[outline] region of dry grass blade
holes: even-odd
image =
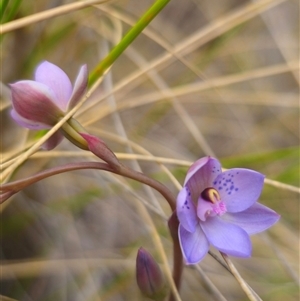
[[[173,88],[172,91],[172,95],[177,97],[201,92],[210,89],[223,87],[242,82],[265,77],[272,76],[283,73],[287,73],[295,70],[299,70],[299,64],[296,62],[290,62],[290,64],[283,64],[267,67],[246,72],[237,74],[224,76],[219,78],[210,79],[204,82],[188,84]],[[168,93],[169,89],[165,89],[158,92],[155,92],[138,97],[136,99],[132,98],[129,100],[124,99],[123,102],[117,105],[117,110],[131,109],[140,106],[148,104],[162,100],[165,100],[165,95]],[[112,110],[108,107],[104,107],[102,111],[97,115],[97,119],[90,119],[85,125],[89,125],[99,120],[112,113],[116,109]]]
[[[207,142],[203,135],[197,127],[192,121],[188,113],[173,93],[173,91],[156,71],[155,69],[147,71],[147,75],[154,84],[158,89],[164,99],[168,100],[174,109],[178,116],[182,121],[186,127],[205,154],[215,156],[214,152]],[[130,50],[132,60],[138,65],[140,69],[146,69],[147,64],[145,59],[136,51]]]
[[[277,181],[276,181],[269,179],[266,178],[265,181],[265,183],[274,187],[290,191],[295,192],[299,194],[300,194],[300,188]]]
[[[258,14],[267,9],[286,0],[265,0],[258,3],[253,3],[246,5],[246,6],[211,24],[206,28],[200,30],[195,34],[187,38],[176,46],[171,53],[168,52],[149,63],[146,69],[136,71],[114,86],[114,90],[100,98],[90,106],[87,106],[80,111],[80,115],[84,113],[92,107],[103,101],[106,98],[125,87],[128,89],[129,84],[130,84],[135,86],[139,84],[139,78],[148,71],[156,68],[158,69],[163,67],[165,62],[172,63],[176,57],[172,54],[186,54],[201,46],[234,27],[254,17]]]
[[[238,271],[235,267],[232,262],[226,254],[222,253],[222,257],[223,257],[230,269],[233,275],[236,279],[240,285],[243,290],[251,301],[262,301],[262,300],[254,291],[244,280],[240,275]]]
[[[0,296],[0,301],[18,301],[15,299],[11,298],[1,295]]]
[[[135,261],[131,259],[127,259],[113,258],[106,257],[104,258],[91,258],[57,259],[47,260],[43,259],[27,260],[23,262],[6,263],[1,265],[2,276],[1,274],[2,280],[7,279],[18,277],[17,278],[31,277],[38,276],[42,274],[47,275],[63,272],[67,269],[74,271],[81,271],[87,268],[87,264],[90,269],[94,269],[101,268],[105,266],[123,266],[134,269],[134,265]]]
[[[109,1],[111,0],[88,0],[84,1],[79,1],[55,8],[45,11],[29,16],[9,22],[0,26],[0,34],[4,34],[9,32],[29,25],[35,23],[48,19],[56,17],[65,14],[69,13],[73,11],[78,10],[97,4],[104,3]]]
[[[227,301],[227,300],[218,289],[201,268],[199,265],[195,265],[195,269],[197,270],[205,284],[211,292],[212,294],[212,298],[217,301]]]

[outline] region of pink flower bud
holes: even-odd
[[[98,157],[109,164],[112,167],[119,168],[120,164],[117,158],[114,153],[110,150],[103,140],[95,136],[84,133],[80,133],[82,137],[86,140],[88,144],[89,150],[93,153]]]
[[[138,250],[136,261],[136,277],[139,288],[144,295],[155,300],[163,300],[165,293],[165,282],[163,274],[159,266],[152,256],[143,247]]]

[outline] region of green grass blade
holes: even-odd
[[[9,0],[2,0],[0,6],[0,20],[2,24],[2,18],[3,20],[4,13],[7,7]]]
[[[91,74],[89,78],[89,86],[93,85],[97,79],[101,77],[104,73],[114,62],[124,51],[133,41],[143,30],[155,17],[166,5],[170,0],[157,0],[154,4],[140,19],[129,31],[123,38],[118,45],[114,47],[111,51],[98,65]]]
[[[4,15],[5,8],[7,7],[9,1],[3,0],[1,4],[1,23],[5,23],[13,19],[15,16],[17,12],[22,1],[20,0],[18,0],[12,1],[12,5],[6,15]]]

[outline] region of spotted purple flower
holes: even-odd
[[[48,129],[55,125],[60,118],[64,116],[67,111],[74,107],[83,95],[87,86],[87,65],[82,66],[73,87],[68,77],[63,70],[50,62],[44,61],[37,68],[35,74],[35,80],[22,80],[15,83],[11,84],[12,102],[13,108],[11,112],[12,118],[21,126],[31,129]],[[60,143],[63,137],[60,132],[56,132],[46,143],[44,146],[45,149],[51,149]]]
[[[195,162],[189,169],[185,180],[183,189],[179,193],[177,200],[177,215],[180,223],[178,232],[181,247],[183,255],[187,264],[194,264],[198,262],[207,254],[210,244],[220,251],[229,255],[240,257],[250,257],[252,249],[251,243],[249,235],[263,231],[270,227],[281,217],[274,211],[257,202],[262,190],[264,181],[264,176],[257,172],[248,169],[236,168],[222,172],[220,163],[217,159],[210,157],[204,157]]]

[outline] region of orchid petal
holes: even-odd
[[[227,213],[222,216],[222,220],[223,219],[244,229],[249,235],[261,232],[267,229],[276,223],[281,216],[271,209],[259,203],[256,203],[246,210],[238,213]]]
[[[183,227],[188,231],[190,232],[194,232],[196,228],[197,223],[198,223],[195,205],[194,204],[191,198],[191,194],[187,187],[184,187],[179,193],[177,199],[177,207],[176,211],[177,213],[178,219]]]
[[[178,230],[178,234],[181,247],[183,255],[187,264],[195,264],[199,262],[207,253],[209,249],[209,245],[208,241],[203,232],[201,228],[198,223],[198,225],[194,233],[185,230],[185,228],[180,225]]]
[[[42,144],[41,148],[45,150],[51,150],[55,148],[63,139],[64,137],[61,133],[60,131],[56,131],[47,141],[46,139],[46,142]]]
[[[255,203],[258,199],[261,193],[263,187],[264,181],[264,175],[254,171],[246,169],[238,168],[234,168],[236,169],[231,169],[219,175],[214,182],[214,186],[218,191],[220,195],[221,199],[225,204],[228,212],[240,212],[247,209]]]
[[[51,126],[56,123],[57,119],[63,115],[62,111],[55,105],[56,101],[56,97],[51,89],[41,83],[28,80],[24,80],[10,85],[11,87],[13,109],[24,119],[32,121],[36,123],[36,124],[40,123]],[[16,117],[16,114],[13,115]]]
[[[193,164],[189,169],[185,180],[185,184],[189,187],[192,195],[192,199],[196,202],[199,196],[204,189],[212,186],[215,179],[222,171],[220,162],[216,159],[211,157],[205,157],[200,159]]]
[[[228,223],[217,217],[209,218],[204,222],[200,222],[201,227],[206,236],[208,240],[214,247],[220,251],[232,256],[241,257],[250,257],[252,249],[251,242],[248,234],[241,228],[235,225]]]
[[[67,108],[69,99],[70,99],[72,92],[72,85],[69,78],[64,71],[57,66],[47,61],[45,61],[40,64],[36,70],[35,75],[35,81],[42,83],[52,89],[56,96],[55,101],[56,99],[56,104],[61,110],[65,112]]]
[[[21,126],[29,129],[36,130],[45,129],[50,128],[50,126],[42,123],[33,121],[26,119],[21,116],[13,109],[12,109],[11,113],[11,117]]]
[[[209,161],[209,157],[206,157],[199,159],[192,164],[189,168],[185,179],[184,186],[188,182],[191,177]]]
[[[87,66],[85,65],[83,66],[82,66],[77,77],[74,85],[73,92],[69,101],[68,106],[68,110],[72,109],[78,102],[80,100],[84,93],[87,87],[88,81],[88,75]]]

